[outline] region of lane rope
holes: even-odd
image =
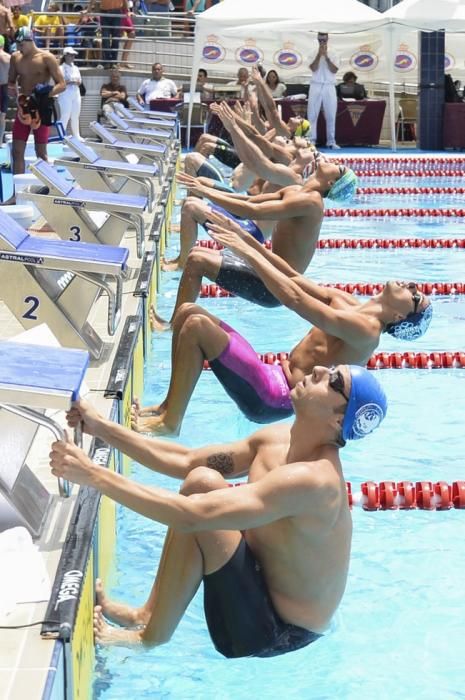
[[[353,238],[320,238],[317,243],[317,249],[369,249],[416,248],[465,248],[465,238],[434,238],[430,239],[416,238],[400,238],[396,239],[376,238],[369,239]],[[221,250],[225,247],[212,240],[198,240],[196,246],[214,250]],[[265,246],[267,249],[271,249],[271,241],[266,241]]]
[[[366,368],[370,370],[397,369],[456,369],[465,368],[465,351],[457,350],[459,351],[442,351],[420,352],[404,351],[406,352],[379,352],[375,353],[371,356],[366,364]],[[262,363],[272,365],[279,364],[289,359],[289,352],[268,353],[257,353],[257,356]],[[210,370],[208,360],[204,360],[203,369]]]
[[[427,295],[460,295],[465,293],[465,282],[424,282],[422,283],[416,283],[418,290]],[[367,296],[372,296],[381,292],[385,285],[381,283],[328,283],[326,284],[318,283],[318,286],[338,289],[353,294]],[[199,298],[204,298],[233,297],[234,295],[230,292],[221,288],[218,284],[202,284],[200,290]]]

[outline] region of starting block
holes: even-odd
[[[32,535],[39,536],[46,518],[52,499],[51,495],[27,464],[26,460],[39,425],[46,427],[54,434],[55,439],[64,439],[65,435],[60,425],[43,413],[43,409],[68,410],[78,397],[89,360],[88,353],[83,351],[8,341],[0,341],[0,495],[14,518],[29,529]],[[58,483],[60,495],[69,496],[69,484],[59,478]]]
[[[106,160],[98,155],[90,143],[86,143],[75,137],[66,137],[64,141],[79,157],[79,161],[60,159],[56,159],[55,164],[64,165],[81,186],[85,184],[87,188],[126,195],[137,195],[142,194],[147,197],[149,204],[149,211],[153,210],[156,198],[154,179],[155,177],[161,185],[159,169],[155,164],[132,164],[114,160]]]
[[[147,197],[97,191],[78,188],[64,178],[49,164],[41,159],[30,166],[31,172],[37,176],[48,189],[48,193],[28,192],[27,198],[32,201],[60,237],[74,242],[101,243],[118,246],[129,225],[133,225],[136,231],[137,249],[137,257],[142,257],[144,248],[145,228],[143,214],[148,204]],[[90,212],[102,212],[106,215],[103,221],[97,221]]]
[[[148,116],[144,116],[144,113],[135,113],[120,103],[114,102],[113,107],[114,111],[128,123],[134,123],[134,125],[139,125],[139,128],[156,128],[160,130],[164,130],[174,134],[175,132],[176,122],[171,120],[169,121],[166,120]]]
[[[26,330],[45,322],[62,346],[88,350],[94,359],[100,359],[104,343],[87,320],[90,312],[100,294],[105,293],[108,297],[107,331],[109,335],[114,335],[120,319],[122,304],[122,288],[129,252],[124,248],[46,239],[32,236],[4,212],[0,212],[0,265],[2,284],[2,300]]]
[[[127,162],[127,155],[132,154],[138,158],[139,162],[154,162],[158,165],[161,175],[164,176],[165,165],[170,161],[169,150],[166,144],[145,144],[132,142],[117,138],[116,132],[106,128],[105,126],[94,121],[89,124],[91,129],[101,141],[101,143],[93,143],[92,146],[99,154],[103,152],[106,157],[109,151],[117,155],[125,162]]]

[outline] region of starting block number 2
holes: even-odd
[[[23,315],[23,318],[30,320],[37,320],[38,316],[34,314],[39,305],[39,299],[34,296],[27,296],[24,300],[25,303],[30,305],[29,307]]]

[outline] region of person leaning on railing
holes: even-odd
[[[116,66],[117,62],[119,39],[121,32],[121,15],[127,15],[128,11],[128,0],[99,0],[99,7],[95,12],[100,13],[102,40],[102,46],[103,60],[106,68]],[[90,0],[87,10],[84,12],[93,13],[97,4],[97,0]]]
[[[64,26],[64,21],[63,17],[57,14],[42,14],[35,17],[33,21],[34,40],[38,48],[42,48],[46,50],[53,48],[63,48]],[[59,6],[55,3],[51,3],[48,7],[49,13],[55,13],[59,12]]]

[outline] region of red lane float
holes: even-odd
[[[425,187],[403,186],[396,187],[390,186],[381,187],[380,185],[376,187],[361,187],[356,190],[357,195],[378,195],[383,194],[406,195],[429,195],[433,194],[446,195],[444,194],[454,195],[465,194],[465,188],[461,187],[449,187],[445,186],[439,187],[433,186]]]
[[[456,481],[451,484],[441,481],[435,483],[428,481],[417,482],[405,481],[400,482],[388,481],[377,482],[368,481],[360,484],[360,491],[354,492],[350,481],[346,483],[349,508],[357,506],[366,511],[393,510],[436,510],[465,509],[465,481]],[[242,486],[245,482],[229,484],[230,487]]]
[[[427,295],[442,295],[446,296],[464,294],[465,292],[465,282],[425,282],[416,284],[419,291]],[[365,296],[371,296],[382,291],[385,284],[377,283],[333,283],[321,284],[320,282],[318,286],[334,288],[353,294]],[[223,289],[218,284],[202,284],[200,290],[200,298],[233,297],[233,294]]]
[[[409,481],[396,482],[392,481],[384,481],[377,483],[368,481],[361,484],[359,492],[353,492],[351,482],[346,482],[349,506],[358,506],[367,511],[388,510],[411,510],[415,509],[428,510],[448,510],[452,508],[465,509],[465,481],[456,481],[451,484],[441,481],[435,483],[428,481],[419,481],[414,483]]]
[[[407,248],[446,248],[450,249],[459,248],[465,248],[465,238],[439,238],[433,239],[411,238],[388,239],[382,238],[369,239],[351,238],[337,239],[329,238],[327,239],[319,239],[317,245],[318,249],[384,249]],[[215,250],[222,250],[223,246],[212,240],[201,240],[196,242],[199,247]],[[270,249],[271,245],[270,241],[266,241],[265,247]]]
[[[340,209],[332,208],[330,209],[325,209],[324,215],[327,217],[362,218],[378,217],[387,218],[399,217],[432,218],[460,218],[465,216],[465,209],[420,208],[407,208],[359,209]]]
[[[452,369],[465,368],[465,351],[450,351],[414,352],[409,351],[407,352],[384,352],[374,353],[369,359],[365,367],[370,370],[393,369]],[[280,352],[276,353],[268,352],[263,354],[257,353],[257,357],[265,364],[279,364],[283,361],[287,360],[289,356],[289,352]],[[205,360],[203,366],[204,371],[210,369],[208,361]]]

